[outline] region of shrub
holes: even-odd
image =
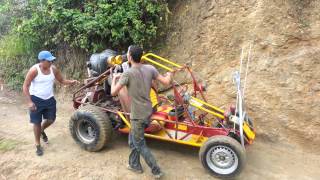
[[[35,51],[37,48],[34,44],[27,39],[21,36],[13,34],[5,35],[0,42],[0,76],[5,79],[9,86],[14,89],[20,89],[23,83],[25,74],[32,64],[36,63]]]
[[[157,25],[160,21],[165,9],[166,3],[161,1],[135,0],[97,0],[89,1],[67,0],[51,0],[45,1],[31,0],[27,6],[27,10],[32,18],[24,18],[17,27],[19,33],[27,37],[31,37],[39,42],[43,42],[46,46],[54,46],[60,43],[65,42],[74,47],[79,47],[87,51],[92,52],[99,51],[106,47],[114,47],[118,49],[127,46],[132,43],[144,46],[149,46],[151,41],[154,39],[157,33]]]
[[[40,49],[45,49],[57,52],[59,45],[63,44],[74,48],[84,50],[89,54],[108,48],[113,48],[119,50],[123,50],[130,44],[137,44],[148,48],[158,33],[158,25],[162,20],[161,16],[165,16],[167,3],[163,0],[93,0],[89,1],[77,0],[31,0],[27,1],[13,0],[0,0],[0,60],[0,75],[9,85],[15,89],[21,88],[26,72],[36,61],[36,56]],[[75,62],[71,63],[67,64],[82,64]]]

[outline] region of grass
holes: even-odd
[[[8,34],[0,39],[0,76],[6,83],[10,89],[21,90],[25,75],[27,71],[36,61],[34,50],[36,45],[32,45],[32,41],[20,36],[13,34]]]
[[[0,138],[0,152],[3,152],[10,151],[17,147],[18,143],[18,142],[14,140],[5,139],[1,138],[3,139]]]

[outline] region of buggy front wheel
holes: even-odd
[[[246,158],[245,151],[243,147],[234,139],[230,137],[226,136],[222,136],[214,136],[209,138],[200,149],[199,156],[201,162],[205,169],[211,172],[212,175],[219,178],[233,178],[240,174],[245,164]]]
[[[80,147],[88,151],[98,151],[102,149],[106,144],[110,143],[111,139],[112,131],[113,131],[111,122],[108,117],[107,114],[98,108],[92,105],[87,105],[79,108],[72,116],[69,122],[69,129],[72,136],[76,143],[80,145]]]

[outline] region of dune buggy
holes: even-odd
[[[255,137],[255,133],[252,121],[245,112],[241,93],[240,78],[239,73],[234,77],[238,91],[236,105],[223,110],[218,107],[209,104],[205,96],[205,87],[203,82],[199,82],[190,67],[186,65],[182,66],[171,61],[151,53],[148,53],[142,56],[143,63],[149,63],[165,71],[170,71],[176,73],[187,73],[191,83],[181,84],[174,80],[171,87],[168,91],[161,93],[156,89],[152,88],[150,93],[150,97],[154,111],[151,117],[151,123],[145,130],[145,137],[177,143],[196,147],[200,147],[199,157],[203,167],[217,177],[234,177],[238,175],[244,167],[246,159],[245,146],[251,144]],[[85,81],[85,85],[76,91],[73,95],[74,107],[77,109],[72,116],[70,120],[69,126],[72,137],[82,148],[88,151],[99,151],[110,142],[113,130],[122,133],[129,133],[130,127],[128,104],[130,104],[130,97],[120,94],[116,97],[110,96],[110,79],[115,68],[107,67],[106,60],[121,63],[121,57],[114,51],[109,50],[91,57],[88,67],[88,71],[91,77]],[[96,77],[92,77],[92,72],[96,73]]]

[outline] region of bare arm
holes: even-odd
[[[163,76],[160,74],[157,74],[159,75],[155,78],[163,84],[167,86],[170,85],[172,78],[172,73],[171,72],[167,72],[166,76]]]
[[[54,66],[52,66],[52,67],[56,80],[60,83],[64,85],[71,85],[77,83],[79,83],[79,81],[75,80],[68,80],[64,78],[63,77],[61,74],[61,72]]]
[[[23,85],[23,92],[26,97],[27,101],[28,107],[30,110],[35,110],[36,108],[34,104],[31,99],[30,92],[29,94],[29,90],[31,83],[31,81],[37,76],[37,72],[36,68],[31,68],[28,72],[25,78]]]
[[[118,82],[117,84],[116,81],[120,76],[121,75],[114,75],[112,80],[111,89],[111,94],[112,96],[116,96],[123,87],[123,85],[122,85]]]

